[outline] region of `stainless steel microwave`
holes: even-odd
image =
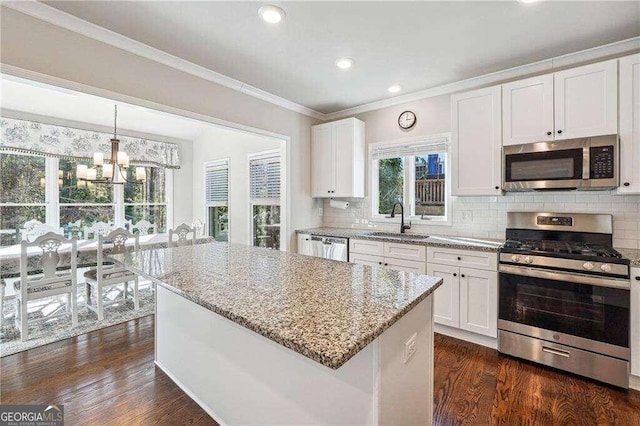
[[[504,191],[565,190],[577,189],[582,190],[601,190],[612,189],[618,186],[618,135],[607,135],[603,136],[506,146],[503,149],[503,187]]]

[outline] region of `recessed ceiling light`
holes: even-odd
[[[338,68],[345,70],[349,69],[353,66],[354,62],[354,60],[350,58],[340,58],[335,63]]]
[[[402,88],[402,86],[397,84],[389,87],[388,90],[391,93],[398,93]]]
[[[265,21],[269,23],[278,23],[283,20],[286,15],[283,9],[274,5],[267,5],[260,7],[258,12],[260,17]]]

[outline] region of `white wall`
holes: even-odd
[[[205,219],[205,202],[204,169],[205,163],[212,160],[229,158],[229,225],[230,241],[238,243],[251,244],[250,226],[248,156],[253,153],[271,150],[280,149],[281,141],[271,138],[252,135],[248,133],[230,130],[213,128],[193,142],[192,180],[193,184],[193,213],[196,218]]]
[[[0,7],[0,61],[4,64],[104,90],[208,117],[215,121],[221,120],[291,137],[290,164],[290,208],[292,213],[290,230],[320,225],[321,219],[317,213],[316,204],[310,195],[310,150],[311,126],[321,121],[286,109],[130,53],[4,7]],[[184,174],[177,179],[174,192],[177,209],[173,222],[185,221],[189,224],[196,212],[182,211],[182,206],[193,206],[192,194],[186,195],[182,190],[190,183]],[[288,239],[294,248],[295,244],[292,232]],[[185,146],[185,159],[189,149]],[[127,102],[135,103],[130,97]]]

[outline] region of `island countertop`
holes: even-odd
[[[441,278],[312,257],[237,244],[215,242],[198,245],[141,251],[128,255],[118,255],[112,257],[132,271],[142,274],[167,289],[207,309],[330,368],[337,369],[375,339],[438,288],[443,283]]]

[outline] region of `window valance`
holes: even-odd
[[[0,151],[15,151],[61,158],[86,159],[92,159],[95,151],[103,152],[106,160],[111,156],[111,142],[112,134],[47,124],[30,121],[0,117]],[[120,150],[127,153],[132,164],[151,165],[169,168],[180,168],[180,163],[177,144],[124,136],[117,136],[120,140]]]
[[[424,155],[434,153],[447,152],[449,142],[448,137],[433,137],[431,138],[410,143],[406,143],[387,145],[377,146],[372,149],[371,154],[373,159],[400,157],[416,155]]]

